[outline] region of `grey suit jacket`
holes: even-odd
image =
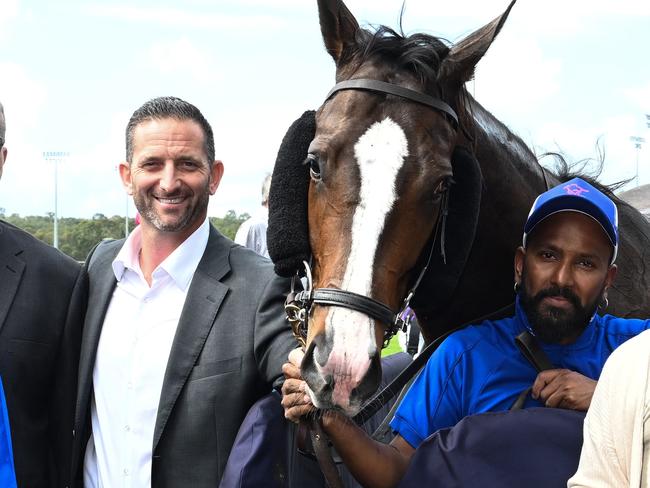
[[[80,265],[60,252],[10,224],[0,221],[0,374],[6,395],[18,486],[31,488],[57,486],[66,486],[68,479],[77,364],[85,298],[85,283]]]
[[[152,487],[217,487],[238,429],[250,406],[258,399],[271,390],[273,383],[281,378],[281,365],[286,362],[289,351],[296,346],[283,312],[284,295],[289,289],[288,282],[274,275],[272,264],[252,251],[234,244],[211,226],[208,244],[192,280],[174,339],[165,373],[153,438]],[[92,393],[92,377],[97,348],[106,311],[116,285],[111,265],[124,241],[101,244],[89,260],[89,308],[84,327],[79,370],[79,389],[77,397],[72,469],[78,486],[82,486],[82,464],[90,432],[90,412]]]

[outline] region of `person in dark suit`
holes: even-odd
[[[72,469],[76,486],[217,487],[239,427],[250,406],[282,378],[281,367],[295,343],[283,312],[283,293],[289,290],[289,284],[275,275],[271,262],[223,237],[207,220],[208,199],[216,191],[223,173],[223,162],[215,160],[212,128],[196,107],[175,97],[154,98],[135,111],[126,129],[127,160],[120,165],[120,176],[141,217],[141,223],[126,240],[101,243],[89,258],[89,312],[85,321],[80,362]]]
[[[74,408],[77,362],[85,297],[85,282],[81,267],[77,262],[12,225],[0,219],[0,374],[5,390],[18,486],[31,488],[65,486],[69,472],[72,424]],[[7,157],[4,110],[0,104],[0,176]]]

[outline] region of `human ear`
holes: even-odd
[[[221,160],[215,160],[210,170],[210,181],[209,186],[210,194],[214,195],[218,187],[223,176],[224,170],[224,166]]]
[[[525,260],[526,250],[521,246],[516,249],[515,253],[514,262],[514,279],[515,283],[521,283],[522,279],[524,260]]]
[[[124,161],[119,164],[118,168],[121,180],[124,187],[128,195],[133,195],[133,191],[132,178],[130,163],[126,161]]]
[[[609,268],[605,279],[605,294],[607,291],[612,285],[616,277],[618,269],[616,264],[612,264]]]

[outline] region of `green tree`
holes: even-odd
[[[243,213],[238,216],[234,210],[229,210],[224,217],[210,217],[211,223],[223,234],[233,240],[238,229],[242,223],[251,217],[248,213]]]
[[[118,239],[123,238],[125,233],[124,223],[124,217],[115,215],[110,218],[98,212],[91,219],[69,218],[61,218],[58,223],[59,231],[59,250],[80,261],[85,259],[92,248],[103,239]],[[22,217],[16,213],[4,218],[10,223],[30,233],[47,244],[52,245],[53,241],[54,216],[52,212],[42,216],[30,216]],[[211,217],[209,221],[227,237],[233,239],[241,223],[250,218],[247,213],[238,214],[233,210],[229,210],[224,217]],[[129,229],[132,230],[135,226],[134,219],[129,219]]]

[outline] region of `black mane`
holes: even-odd
[[[419,33],[407,36],[389,27],[381,25],[374,32],[363,29],[357,30],[357,46],[356,59],[359,65],[371,60],[380,60],[385,63],[391,64],[400,70],[405,70],[416,76],[424,86],[429,87],[436,81],[440,64],[449,51],[447,42],[430,35]]]
[[[600,154],[597,159],[589,158],[569,163],[562,154],[555,152],[546,153],[541,155],[539,159],[549,156],[554,159],[554,167],[552,171],[561,182],[565,182],[577,177],[583,179],[613,200],[618,205],[623,205],[627,206],[628,204],[619,198],[615,193],[632,180],[628,179],[609,184],[605,184],[597,180],[603,171],[604,163],[604,151],[597,145]],[[587,168],[591,165],[591,169]]]
[[[456,110],[461,125],[466,134],[472,134],[471,114],[468,101],[469,95],[464,85],[450,98],[446,96],[438,82],[439,70],[442,62],[450,51],[450,41],[420,32],[407,36],[402,32],[401,27],[399,32],[387,26],[381,25],[372,31],[364,29],[358,29],[356,35],[356,48],[351,57],[352,64],[356,64],[356,70],[365,63],[370,62],[391,66],[395,71],[404,71],[413,75],[421,83],[425,92],[435,96],[439,96]]]

